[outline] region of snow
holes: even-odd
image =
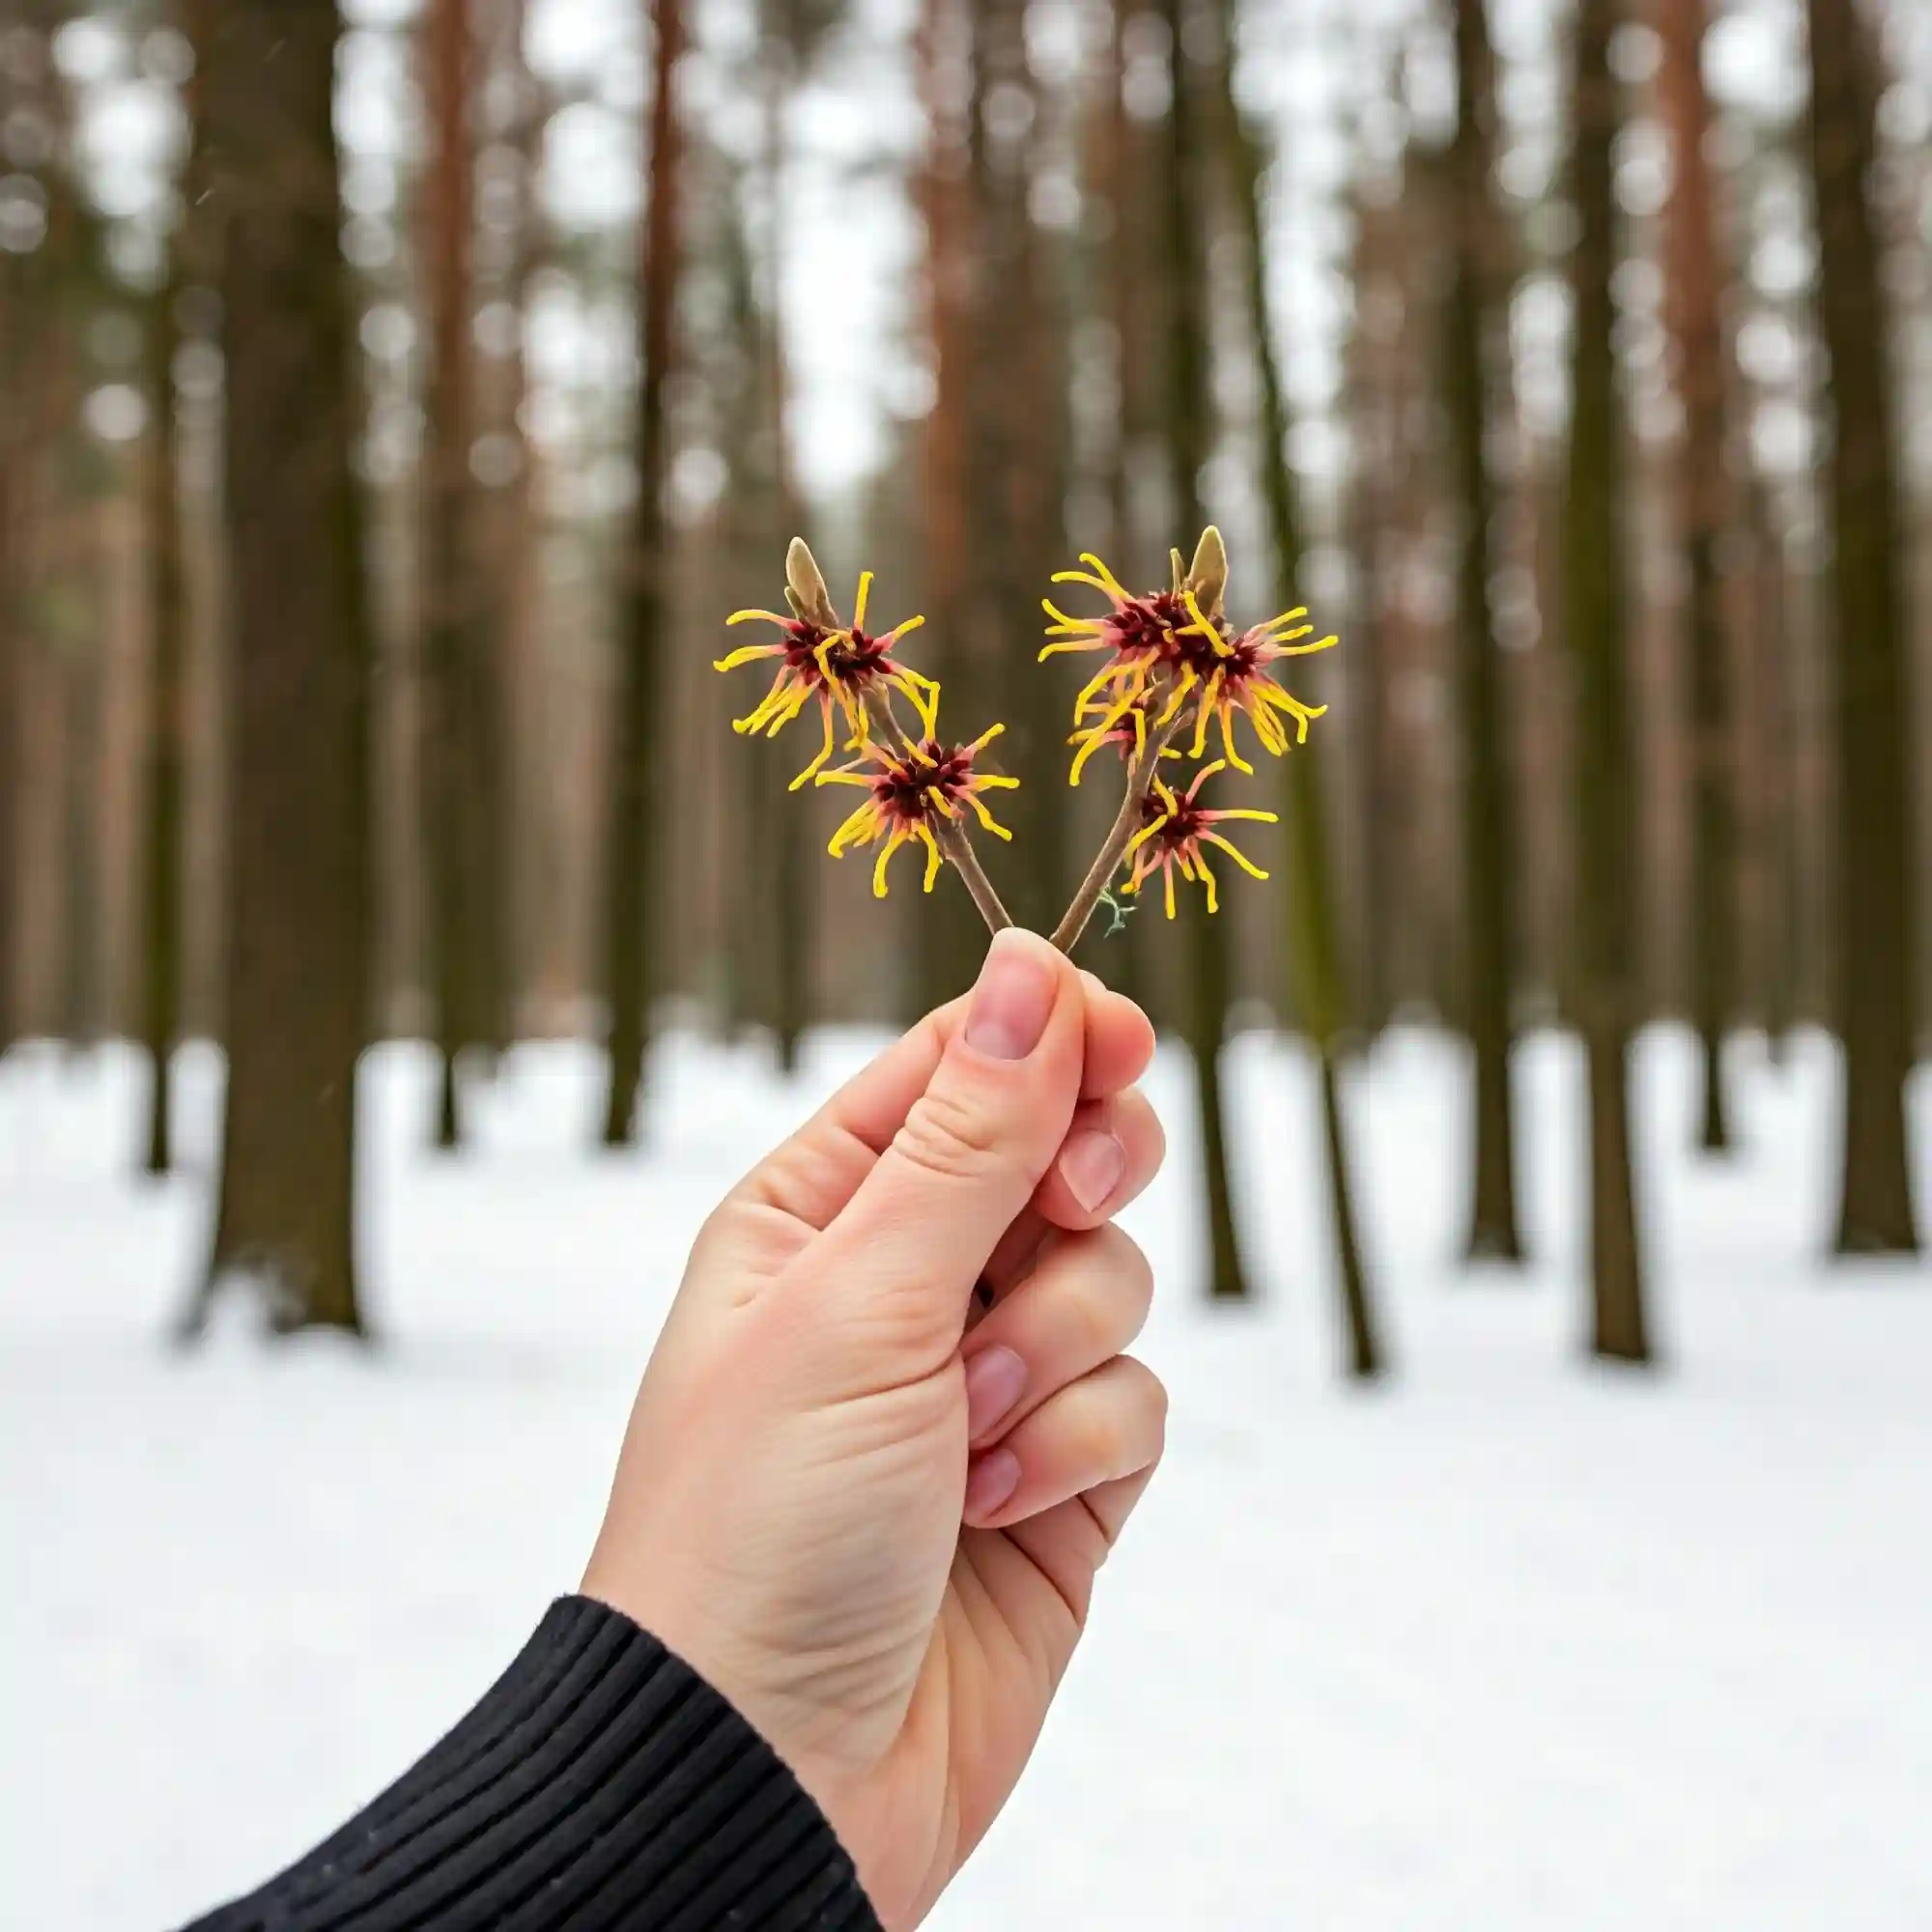
[[[1900,1265],[1819,1266],[1831,1208],[1833,1053],[1806,1037],[1780,1066],[1746,1040],[1732,1062],[1747,1151],[1724,1167],[1690,1158],[1691,1053],[1665,1030],[1639,1056],[1645,1199],[1667,1374],[1605,1373],[1581,1360],[1576,1055],[1555,1038],[1524,1046],[1525,1192],[1538,1264],[1520,1279],[1453,1269],[1464,1160],[1458,1050],[1426,1033],[1392,1035],[1352,1081],[1368,1215],[1400,1377],[1366,1394],[1337,1381],[1308,1065],[1293,1049],[1245,1038],[1229,1055],[1262,1303],[1214,1312],[1195,1297],[1183,1068],[1163,1062],[1151,1081],[1175,1129],[1173,1172],[1129,1216],[1165,1287],[1143,1348],[1174,1390],[1170,1459],[1102,1582],[1092,1629],[1018,1798],[931,1923],[966,1928],[1920,1928],[1932,1922],[1932,1675],[1925,1659],[1932,1575],[1932,1277]],[[424,1151],[425,1063],[414,1049],[385,1048],[368,1067],[369,1296],[382,1350],[313,1341],[269,1350],[234,1332],[188,1355],[164,1346],[203,1239],[216,1069],[206,1050],[184,1055],[191,1175],[157,1187],[129,1179],[139,1089],[131,1054],[19,1048],[0,1065],[0,1522],[10,1580],[0,1614],[0,1918],[97,1932],[168,1924],[267,1875],[393,1776],[474,1698],[582,1561],[634,1381],[701,1213],[733,1176],[869,1047],[844,1034],[820,1038],[794,1088],[776,1083],[758,1052],[676,1039],[659,1054],[649,1152],[589,1158],[595,1063],[566,1045],[521,1048],[481,1102],[477,1151],[451,1162]],[[1919,1199],[1932,1214],[1932,1078],[1915,1090]]]

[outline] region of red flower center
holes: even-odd
[[[1143,826],[1150,826],[1164,816],[1167,820],[1153,836],[1151,842],[1168,849],[1178,848],[1200,836],[1207,824],[1204,810],[1181,795],[1173,794],[1171,803],[1164,803],[1157,794],[1151,791],[1143,801],[1141,809]]]
[[[832,634],[806,620],[795,620],[784,625],[782,639],[785,667],[814,683],[823,681],[828,669],[832,683],[859,688],[871,678],[885,674],[889,651],[884,639],[855,629],[848,634]],[[825,670],[821,670],[818,654],[829,636],[832,640],[825,652]]]
[[[1191,668],[1203,685],[1217,669],[1225,681],[1253,675],[1258,668],[1258,646],[1236,643],[1231,655],[1217,648],[1216,639],[1200,634],[1182,597],[1168,590],[1138,597],[1117,608],[1107,620],[1106,640],[1121,656],[1147,655],[1165,663],[1177,673],[1182,667]],[[1228,625],[1213,619],[1221,643],[1230,641]]]
[[[965,746],[946,747],[928,739],[914,748],[911,759],[890,762],[872,781],[873,797],[883,811],[899,822],[911,825],[924,820],[932,810],[931,793],[935,792],[949,804],[954,804],[972,790],[973,753]]]
[[[1121,655],[1147,653],[1173,656],[1175,648],[1174,629],[1191,621],[1181,599],[1169,592],[1160,592],[1134,599],[1117,608],[1107,620],[1107,642]]]

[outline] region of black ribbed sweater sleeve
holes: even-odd
[[[821,1813],[776,1753],[719,1693],[664,1646],[617,1612],[582,1597],[555,1602],[524,1651],[479,1704],[401,1779],[312,1853],[253,1894],[197,1921],[185,1932],[708,1932],[709,1928],[769,1928],[769,1932],[879,1932],[851,1862]]]

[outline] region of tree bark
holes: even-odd
[[[1714,214],[1706,142],[1711,117],[1700,66],[1706,20],[1703,0],[1659,0],[1655,16],[1663,48],[1659,82],[1660,107],[1673,148],[1673,189],[1665,212],[1666,312],[1676,350],[1678,389],[1685,414],[1677,513],[1688,590],[1687,621],[1691,688],[1692,825],[1690,936],[1693,1016],[1701,1044],[1703,1071],[1699,1146],[1707,1151],[1723,1151],[1732,1144],[1720,1057],[1723,1036],[1735,1010],[1738,951],[1736,795],[1738,788],[1731,742],[1725,588],[1719,565],[1728,512],[1724,453],[1724,377],[1719,300],[1725,270]]]
[[[1474,1058],[1472,1194],[1465,1250],[1471,1259],[1519,1263],[1522,1258],[1515,1187],[1514,1122],[1510,1067],[1513,1035],[1515,858],[1491,590],[1496,495],[1487,449],[1497,388],[1489,369],[1498,279],[1494,267],[1501,217],[1492,204],[1495,117],[1493,65],[1483,0],[1453,0],[1459,122],[1449,158],[1455,234],[1444,360],[1460,525],[1456,621],[1456,689],[1463,743],[1463,990]]]
[[[914,71],[928,136],[917,187],[923,223],[926,324],[935,379],[934,405],[922,429],[921,518],[928,625],[920,635],[919,667],[947,686],[949,718],[978,718],[981,696],[968,643],[972,626],[970,579],[973,562],[972,456],[974,304],[980,276],[980,213],[975,189],[974,151],[984,102],[984,66],[973,64],[973,91],[967,102],[954,102],[943,84],[942,53],[954,17],[944,0],[923,0],[914,44]],[[915,922],[917,1004],[929,1010],[960,992],[982,947],[980,922],[967,895],[945,885]]]
[[[1757,733],[1761,747],[1764,925],[1762,940],[1765,1025],[1774,1052],[1780,1050],[1797,1023],[1803,889],[1798,832],[1799,724],[1793,658],[1798,633],[1787,609],[1791,582],[1782,534],[1775,525],[1762,482],[1753,480],[1747,499],[1752,532],[1751,634],[1756,667]]]
[[[1835,1248],[1838,1253],[1917,1253],[1920,1241],[1912,1199],[1904,1086],[1911,1067],[1914,909],[1906,740],[1911,717],[1905,646],[1904,551],[1889,317],[1868,185],[1874,158],[1876,94],[1871,28],[1855,0],[1806,0],[1812,91],[1808,142],[1819,237],[1818,323],[1830,361],[1834,428],[1827,482],[1832,548],[1830,582],[1836,649],[1838,1018],[1845,1062],[1841,1180]]]
[[[1097,147],[1105,230],[1094,251],[1094,266],[1104,276],[1106,311],[1111,328],[1117,395],[1105,473],[1108,519],[1107,557],[1122,582],[1132,584],[1142,574],[1142,534],[1138,526],[1133,480],[1150,409],[1147,398],[1150,372],[1144,137],[1127,107],[1128,30],[1136,0],[1109,0]],[[1103,948],[1089,947],[1087,957],[1115,989],[1148,1009],[1153,1005],[1151,926],[1130,920]]]
[[[277,1325],[361,1329],[355,1249],[355,1086],[368,1003],[367,668],[358,512],[349,456],[357,414],[349,292],[339,251],[339,166],[331,117],[339,23],[333,0],[227,0],[208,38],[207,113],[214,191],[225,225],[221,281],[227,394],[225,507],[234,631],[230,923],[227,961],[228,1084],[219,1203],[206,1286],[189,1321],[199,1321],[214,1289],[231,1278],[263,1293]]]
[[[968,149],[973,253],[964,348],[968,403],[965,430],[967,545],[961,582],[971,677],[958,693],[952,726],[971,735],[996,720],[1008,725],[996,755],[1000,768],[1022,779],[1002,813],[1013,836],[1000,889],[1018,923],[1045,932],[1065,902],[1059,853],[1064,814],[1054,806],[1065,785],[1065,700],[1051,679],[1035,669],[1021,641],[1037,635],[1039,588],[1061,557],[1061,387],[1052,377],[1056,327],[1043,275],[1041,233],[1028,211],[1044,101],[1026,54],[1027,0],[985,0],[971,10],[975,104],[993,110],[975,114]],[[976,923],[962,960],[977,963],[984,944]]]
[[[19,649],[23,559],[17,532],[24,450],[17,388],[25,353],[24,274],[16,257],[0,254],[0,1054],[14,1041],[16,1028],[16,926],[19,898],[19,781],[20,776]]]
[[[1337,1070],[1350,1015],[1346,1011],[1338,923],[1317,735],[1280,759],[1280,782],[1289,847],[1289,874],[1284,895],[1289,1000],[1319,1055],[1323,1155],[1349,1372],[1359,1380],[1376,1377],[1384,1366],[1358,1231],[1350,1158]],[[1262,490],[1274,563],[1275,591],[1283,607],[1294,602],[1302,556],[1299,510],[1288,457],[1288,410],[1269,312],[1262,160],[1257,142],[1242,124],[1233,84],[1233,40],[1225,34],[1217,73],[1217,115],[1229,154],[1258,390]],[[1232,26],[1233,6],[1224,4],[1224,23]]]
[[[609,1148],[633,1140],[657,975],[648,927],[661,898],[656,725],[668,611],[668,580],[664,505],[668,456],[665,400],[679,254],[679,204],[682,147],[675,99],[675,72],[684,36],[683,0],[652,0],[654,79],[639,298],[640,377],[636,438],[637,494],[624,574],[606,841],[605,956],[609,1077],[602,1141]]]
[[[59,658],[63,709],[61,780],[64,880],[60,1036],[75,1047],[97,1039],[104,1028],[99,945],[102,902],[99,793],[102,694],[100,584],[100,520],[99,504],[82,504],[76,512],[86,552],[87,616],[80,634],[62,637]]]
[[[765,233],[762,399],[767,418],[773,500],[779,526],[775,556],[797,535],[810,539],[794,472],[789,427],[789,367],[783,289],[788,236],[786,195],[789,158],[785,111],[791,51],[785,38],[768,31],[763,52]],[[818,854],[807,833],[808,817],[785,794],[790,769],[768,756],[761,772],[770,800],[771,818],[759,835],[776,840],[772,936],[776,950],[772,1015],[780,1070],[788,1075],[797,1068],[803,1037],[813,1016],[813,884]]]
[[[172,1056],[180,1029],[184,973],[185,806],[187,730],[185,659],[190,619],[185,564],[177,404],[173,372],[180,342],[178,316],[181,298],[201,269],[191,243],[199,219],[203,153],[202,74],[197,71],[186,88],[190,144],[180,185],[179,226],[164,242],[164,267],[150,316],[148,383],[153,413],[146,467],[148,597],[150,615],[150,713],[146,745],[143,891],[145,907],[141,1031],[151,1071],[145,1170],[153,1177],[173,1169]],[[206,0],[194,0],[182,23],[199,61],[208,43]]]
[[[1651,1360],[1632,1166],[1627,1067],[1635,967],[1634,868],[1637,854],[1633,807],[1625,536],[1626,478],[1612,338],[1611,276],[1617,251],[1611,159],[1620,108],[1608,58],[1610,37],[1624,14],[1620,0],[1577,0],[1574,60],[1572,193],[1577,228],[1571,262],[1574,329],[1571,427],[1563,515],[1564,635],[1576,672],[1577,1007],[1585,1043],[1588,1082],[1592,1352],[1635,1363]]]
[[[1201,293],[1205,286],[1205,220],[1198,185],[1197,82],[1187,45],[1188,0],[1163,0],[1162,14],[1169,30],[1171,96],[1161,180],[1167,287],[1166,397],[1172,517],[1176,541],[1187,554],[1205,522],[1200,479],[1211,439],[1208,344]],[[1185,1036],[1193,1065],[1205,1168],[1210,1295],[1216,1299],[1247,1299],[1250,1292],[1233,1203],[1227,1152],[1228,1130],[1219,1061],[1230,996],[1227,947],[1221,920],[1190,905],[1183,925],[1186,986]]]
[[[430,346],[425,392],[424,501],[420,578],[423,686],[421,778],[431,956],[440,1078],[435,1140],[445,1151],[460,1144],[459,1064],[463,1051],[489,1032],[481,995],[488,935],[480,902],[482,826],[477,823],[480,696],[487,679],[475,570],[469,458],[474,417],[470,297],[474,158],[470,130],[474,42],[468,0],[432,0],[424,19],[426,106],[432,148],[423,213]]]

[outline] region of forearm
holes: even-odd
[[[554,1604],[522,1654],[475,1708],[410,1772],[325,1843],[258,1891],[198,1921],[185,1932],[449,1932],[458,1927],[531,1932],[611,1926],[629,1932],[696,1932],[711,1927],[878,1931],[848,1858],[816,1807],[777,1755],[721,1695],[647,1634],[606,1606],[577,1597]]]

